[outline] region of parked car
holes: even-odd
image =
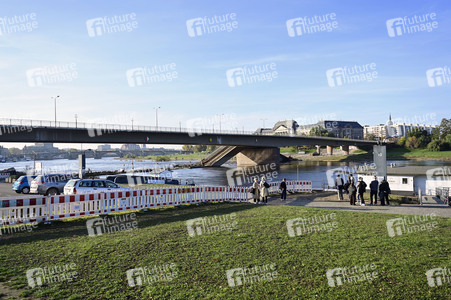
[[[35,178],[31,183],[30,188],[30,192],[48,196],[58,195],[63,193],[64,187],[69,180],[79,177],[75,174],[50,174],[48,175],[40,175]]]
[[[16,193],[20,193],[27,194],[30,192],[30,182],[38,176],[32,175],[28,175],[30,176],[20,176],[14,183],[12,187],[12,188]]]
[[[95,193],[99,192],[118,191],[127,191],[131,189],[123,187],[109,180],[99,179],[75,179],[67,182],[64,188],[64,195],[80,194]]]

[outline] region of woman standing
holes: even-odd
[[[356,205],[356,194],[357,190],[355,185],[354,182],[355,181],[351,181],[348,189],[350,202],[350,205]]]
[[[258,204],[260,196],[258,181],[258,179],[256,178],[254,178],[254,182],[252,186],[253,196],[254,204]]]
[[[265,177],[262,177],[261,180],[260,184],[261,192],[262,204],[267,204],[268,193],[268,189],[269,185],[266,182],[266,181]]]

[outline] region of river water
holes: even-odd
[[[326,171],[338,167],[346,167],[352,170],[366,162],[330,162],[308,161],[301,161],[282,165],[273,170],[268,170],[276,176],[268,178],[277,182],[285,178],[288,180],[307,180],[312,181],[313,188],[321,188],[327,185]],[[86,159],[86,168],[95,171],[113,171],[123,169],[129,171],[133,169],[157,169],[162,170],[175,164],[185,164],[194,162],[192,161],[182,161],[158,162],[147,160],[142,161],[122,160],[115,158],[107,157],[109,158],[96,159],[90,158]],[[174,170],[172,174],[173,178],[186,179],[193,179],[196,185],[208,185],[221,186],[228,185],[227,175],[226,171],[236,167],[236,162],[229,162],[222,167],[212,168],[178,169]],[[78,172],[78,160],[57,159],[59,160],[52,160],[40,161],[43,169],[45,173],[61,173]],[[399,166],[415,165],[424,166],[451,166],[451,162],[447,161],[405,161],[388,161],[387,164],[395,163]],[[33,168],[33,161],[19,161],[21,162],[0,163],[0,170],[12,167],[19,171],[24,171],[28,168]],[[367,164],[372,163],[368,160]]]

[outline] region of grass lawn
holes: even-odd
[[[325,210],[312,208],[284,206],[260,206],[244,203],[223,203],[219,204],[193,205],[180,208],[168,207],[137,213],[138,229],[106,234],[94,237],[87,236],[86,218],[56,222],[51,225],[42,225],[30,232],[0,235],[0,282],[12,288],[22,290],[21,294],[52,299],[300,299],[449,299],[451,283],[436,287],[429,287],[425,273],[428,269],[450,267],[451,223],[450,218],[437,218],[438,226],[431,231],[417,232],[389,238],[385,221],[399,216],[394,215]],[[75,263],[78,276],[74,281],[49,284],[31,289],[27,286],[26,269]],[[225,231],[189,237],[185,221],[193,218],[219,216],[236,213],[237,228],[231,231]],[[345,283],[341,286],[329,287],[326,274],[329,269],[368,265],[376,264],[377,278],[370,282]],[[159,266],[175,263],[176,277],[171,281],[163,281],[132,287],[127,284],[126,271],[133,268]],[[336,213],[337,229],[289,237],[286,224],[289,219],[303,217],[311,218]],[[250,268],[274,263],[278,275],[270,281],[249,283],[232,287],[228,285],[226,271],[235,268]]]

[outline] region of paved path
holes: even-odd
[[[438,216],[445,217],[451,217],[451,206],[429,205],[403,204],[399,205],[383,206],[378,205],[376,206],[351,206],[348,201],[338,201],[336,192],[314,192],[312,193],[289,194],[286,201],[281,201],[279,197],[273,196],[268,201],[268,205],[283,205],[300,206],[338,210],[342,210],[360,212],[370,212],[396,214],[417,215],[422,215],[434,213]]]

